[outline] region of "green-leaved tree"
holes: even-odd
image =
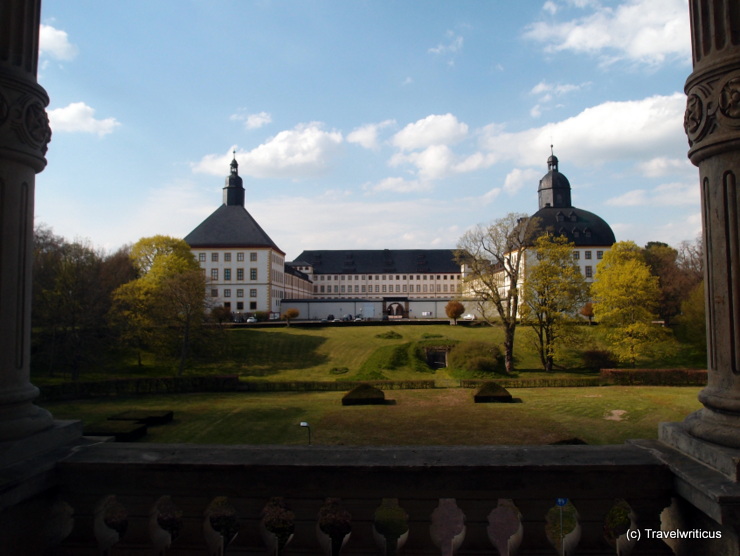
[[[548,233],[538,237],[529,253],[523,291],[522,321],[531,325],[535,333],[536,345],[540,360],[545,371],[552,371],[557,353],[572,335],[572,325],[577,319],[577,313],[587,298],[588,294],[588,286],[578,266],[573,258],[574,244],[562,236],[556,236]]]

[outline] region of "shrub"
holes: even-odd
[[[448,357],[448,366],[453,369],[458,369],[483,374],[490,374],[499,372],[503,372],[503,358],[501,350],[497,345],[484,342],[470,341],[472,342],[462,342],[454,346],[450,351]]]
[[[682,386],[705,386],[707,383],[707,370],[669,369],[602,369],[600,373],[601,379],[609,384],[626,385]]]
[[[383,391],[375,387],[368,384],[360,384],[342,397],[342,405],[368,405],[385,404],[385,395]]]
[[[614,354],[607,350],[600,350],[597,349],[593,350],[587,350],[583,351],[582,355],[584,367],[588,369],[599,370],[605,368],[612,368],[617,365],[618,361]]]
[[[495,382],[489,382],[491,381],[484,383],[474,396],[475,403],[489,403],[493,402],[498,403],[510,403],[514,400],[506,388]]]
[[[377,334],[375,338],[386,339],[401,339],[402,335],[397,332],[393,330],[390,330],[385,332]]]

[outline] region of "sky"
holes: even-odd
[[[514,212],[532,214],[538,209],[537,188],[552,150],[572,187],[573,205],[598,214],[612,226],[618,241],[661,241],[673,245],[696,239],[701,230],[698,171],[687,159],[688,144],[683,129],[684,83],[692,68],[687,0],[127,0],[43,0],[41,16],[39,82],[51,96],[48,111],[53,134],[46,169],[37,176],[36,221],[69,240],[85,241],[108,252],[156,233],[183,238],[222,203],[222,191],[234,150],[246,191],[246,207],[291,261],[306,249],[454,248],[466,230]]]

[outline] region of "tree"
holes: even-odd
[[[192,336],[194,329],[202,325],[206,317],[207,311],[205,291],[206,281],[202,272],[198,269],[175,273],[162,278],[156,288],[156,302],[154,306],[157,313],[168,326],[164,329],[175,333],[175,339],[179,341],[179,358],[178,375],[182,375],[188,358]]]
[[[103,339],[106,309],[109,297],[100,279],[103,266],[103,256],[84,241],[68,242],[63,238],[54,235],[50,229],[40,226],[34,231],[34,274],[32,312],[33,318],[34,362],[36,369],[45,364],[51,376],[58,370],[69,371],[72,378],[77,380],[83,368],[99,357],[104,347]]]
[[[179,260],[194,268],[198,268],[197,262],[195,261],[188,245],[183,240],[163,235],[156,235],[151,237],[143,238],[138,241],[131,247],[130,256],[136,268],[142,276],[150,272],[157,261],[161,264],[165,259],[174,260]],[[195,265],[190,264],[191,260]]]
[[[300,314],[299,310],[295,308],[289,308],[282,314],[282,319],[286,321],[286,326],[290,326],[290,321],[297,318]]]
[[[514,344],[519,308],[519,286],[522,275],[522,264],[526,251],[538,233],[539,223],[522,214],[511,213],[487,226],[479,225],[466,232],[459,241],[456,256],[457,262],[463,266],[464,285],[466,292],[476,299],[480,315],[490,324],[499,324],[504,330],[504,359],[506,372],[511,373],[514,369]]]
[[[536,336],[536,346],[544,371],[552,371],[557,351],[562,346],[575,319],[578,309],[587,298],[588,287],[580,270],[573,258],[574,244],[562,236],[557,236],[547,233],[537,238],[528,256],[523,291],[522,321],[531,324]]]
[[[455,324],[456,324],[458,318],[464,313],[465,309],[464,305],[458,301],[454,300],[450,300],[445,307],[445,312],[448,318],[452,318]]]
[[[661,294],[659,302],[658,313],[667,326],[681,313],[681,305],[688,297],[691,291],[702,277],[693,267],[696,261],[683,260],[689,266],[683,267],[679,265],[679,251],[664,243],[656,242],[649,242],[643,252],[645,260],[654,276],[658,277]],[[691,247],[687,247],[685,253],[689,255]]]
[[[588,319],[589,325],[591,325],[593,317],[594,317],[593,304],[590,300],[584,304],[580,311],[580,314]]]
[[[608,328],[607,337],[611,343],[613,350],[620,360],[628,362],[634,366],[638,357],[642,355],[651,342],[660,336],[660,329],[653,324],[660,297],[660,291],[657,277],[651,274],[649,267],[644,261],[641,250],[634,242],[618,242],[606,253],[597,267],[596,279],[591,288],[594,301],[594,312],[596,320]]]
[[[682,304],[681,309],[681,315],[676,318],[676,335],[682,341],[692,345],[705,352],[707,348],[706,315],[704,285],[703,281],[697,284],[688,297]]]
[[[165,236],[156,236],[139,240],[131,249],[131,259],[140,274],[138,278],[119,287],[114,294],[115,303],[110,317],[118,323],[121,336],[137,349],[141,366],[141,351],[144,346],[156,346],[162,351],[176,348],[179,355],[178,374],[182,374],[186,365],[194,330],[202,324],[206,315],[206,285],[205,278],[187,244],[182,240]]]

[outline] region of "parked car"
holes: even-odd
[[[467,314],[462,317],[463,320],[470,321],[476,320],[476,316],[472,314]]]
[[[252,316],[253,317],[248,317],[246,320],[247,323],[256,323],[258,322],[257,318]]]

